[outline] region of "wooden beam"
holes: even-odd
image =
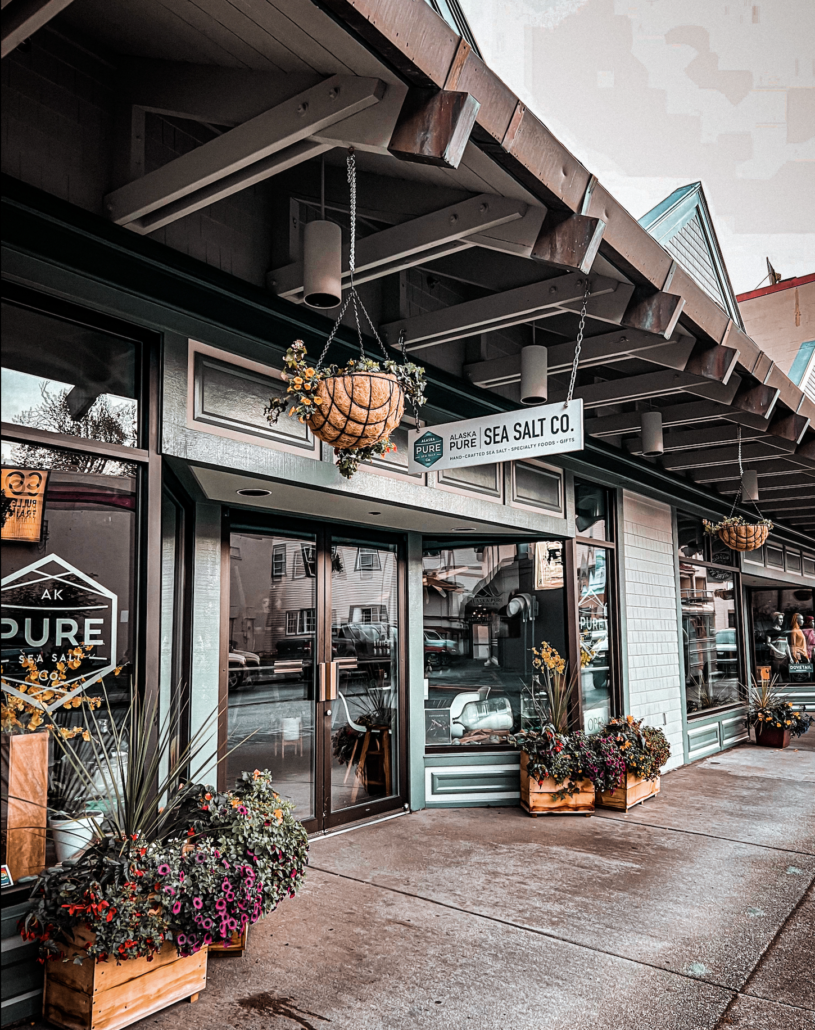
[[[810,419],[805,416],[786,411],[775,414],[769,427],[769,432],[782,438],[797,443],[801,442],[810,424]]]
[[[740,386],[733,401],[733,405],[743,411],[765,418],[769,418],[779,396],[779,389],[767,385],[744,381]]]
[[[685,365],[684,370],[688,372],[721,382],[727,382],[734,371],[740,355],[738,349],[721,345],[707,346],[700,341],[696,341],[690,356]]]
[[[726,421],[720,421],[713,427],[663,433],[663,448],[665,454],[695,450],[701,450],[736,442],[738,438],[739,427]],[[765,439],[766,433],[757,429],[742,429],[743,442]],[[640,435],[625,441],[625,447],[628,452],[634,454],[642,454],[642,448]]]
[[[423,262],[434,257],[452,253],[473,245],[467,237],[522,219],[528,208],[524,202],[486,194],[482,194],[460,203],[388,228],[361,239],[356,243],[355,282],[359,284]],[[303,262],[299,261],[269,272],[267,279],[268,285],[279,296],[298,302],[302,302],[303,286]],[[350,246],[343,247],[343,285],[351,279],[348,269]]]
[[[406,335],[407,351],[415,351],[481,333],[493,331],[561,312],[566,304],[582,301],[585,291],[586,278],[578,273],[574,273],[479,299],[384,325],[382,331],[391,345],[396,345],[402,332]],[[591,276],[591,302],[596,299],[600,300],[624,285],[615,280],[600,276]]]
[[[715,465],[690,471],[690,478],[696,483],[719,483],[729,480],[738,480],[741,475],[738,464],[735,460],[732,464]],[[783,456],[776,455],[773,460],[755,461],[748,461],[745,467],[756,469],[760,478],[764,475],[773,476],[788,475],[793,477],[801,475],[802,469],[789,461]]]
[[[238,176],[245,171],[251,176],[253,165],[297,145],[306,143],[308,137],[320,129],[376,104],[384,93],[385,85],[378,79],[336,75],[227,132],[213,140],[107,195],[104,204],[109,217],[118,224],[129,225],[167,205],[177,202],[229,176]],[[229,192],[242,188],[233,178]]]
[[[766,476],[762,479],[761,488],[761,497],[767,496],[769,501],[775,493],[783,498],[804,495],[815,494],[815,479],[802,470],[801,480],[791,484],[789,477],[785,476]],[[738,492],[739,483],[735,481],[731,484],[722,488],[720,492],[724,494],[734,494]]]
[[[444,90],[437,91],[419,88],[410,88],[404,101],[387,150],[400,160],[457,169],[461,161],[481,104],[470,93]]]
[[[684,426],[707,422],[725,417],[729,409],[723,405],[707,401],[698,400],[659,408],[663,416],[663,427]],[[584,423],[585,433],[596,437],[612,437],[640,432],[641,411],[633,411],[612,415],[607,415],[586,419]]]
[[[663,350],[667,345],[662,337],[631,330],[624,332],[617,331],[585,338],[581,349],[580,368],[586,368],[646,355],[653,350]],[[520,380],[520,352],[463,366],[464,376],[474,384],[483,387],[503,385]],[[574,356],[575,340],[548,346],[548,364],[549,374],[556,374],[570,369]]]
[[[573,396],[583,399],[586,408],[595,408],[620,404],[683,392],[698,394],[729,404],[736,389],[736,385],[715,383],[680,371],[664,370],[577,387]],[[550,389],[549,401],[553,403],[566,398],[565,384]]]
[[[738,460],[738,448],[735,444],[716,448],[684,451],[680,453],[666,456],[662,460],[663,467],[672,471],[683,471],[688,469],[705,468],[717,465],[727,465]],[[781,441],[777,442],[776,446],[769,446],[765,438],[758,442],[748,442],[742,444],[742,461],[747,462],[761,462],[793,455],[788,451],[784,451],[779,445]]]
[[[585,273],[590,271],[598,252],[605,228],[605,222],[598,218],[574,213],[565,217],[559,212],[550,212],[531,253],[533,259],[562,268]]]
[[[72,0],[14,0],[14,3],[4,3],[2,17],[0,21],[0,56],[4,58],[23,42],[63,10],[69,6]]]
[[[667,338],[671,336],[685,304],[684,298],[673,294],[638,287],[634,292],[623,319],[622,324],[629,328],[651,332]]]

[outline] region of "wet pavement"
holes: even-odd
[[[815,731],[783,753],[748,744],[664,776],[661,794],[628,814],[599,810],[594,817],[531,818],[516,808],[429,810],[313,841],[307,890],[252,929],[245,957],[211,956],[208,985],[196,1005],[176,1005],[143,1022],[139,1027],[266,1030],[404,1030],[476,1028],[510,1030],[801,1030],[815,1027]]]

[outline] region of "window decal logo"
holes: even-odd
[[[428,431],[414,442],[414,460],[428,468],[441,458],[444,452],[444,442],[442,438],[432,432]]]
[[[49,554],[2,580],[2,636],[3,690],[51,713],[116,669],[118,608],[117,595],[55,554]],[[71,652],[78,648],[84,652],[77,668],[67,668],[67,676],[59,681],[58,696],[42,700],[37,699],[29,671],[32,659],[39,674],[36,682],[43,694],[58,680],[57,663],[67,664]],[[24,685],[28,688],[25,693],[17,688]]]

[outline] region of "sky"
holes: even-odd
[[[463,0],[464,10],[486,62],[623,205],[638,219],[679,186],[701,180],[735,293],[756,289],[766,275],[766,256],[784,278],[815,272],[815,0]]]

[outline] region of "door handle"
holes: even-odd
[[[337,668],[334,662],[323,662],[318,665],[319,702],[333,701],[337,699]]]

